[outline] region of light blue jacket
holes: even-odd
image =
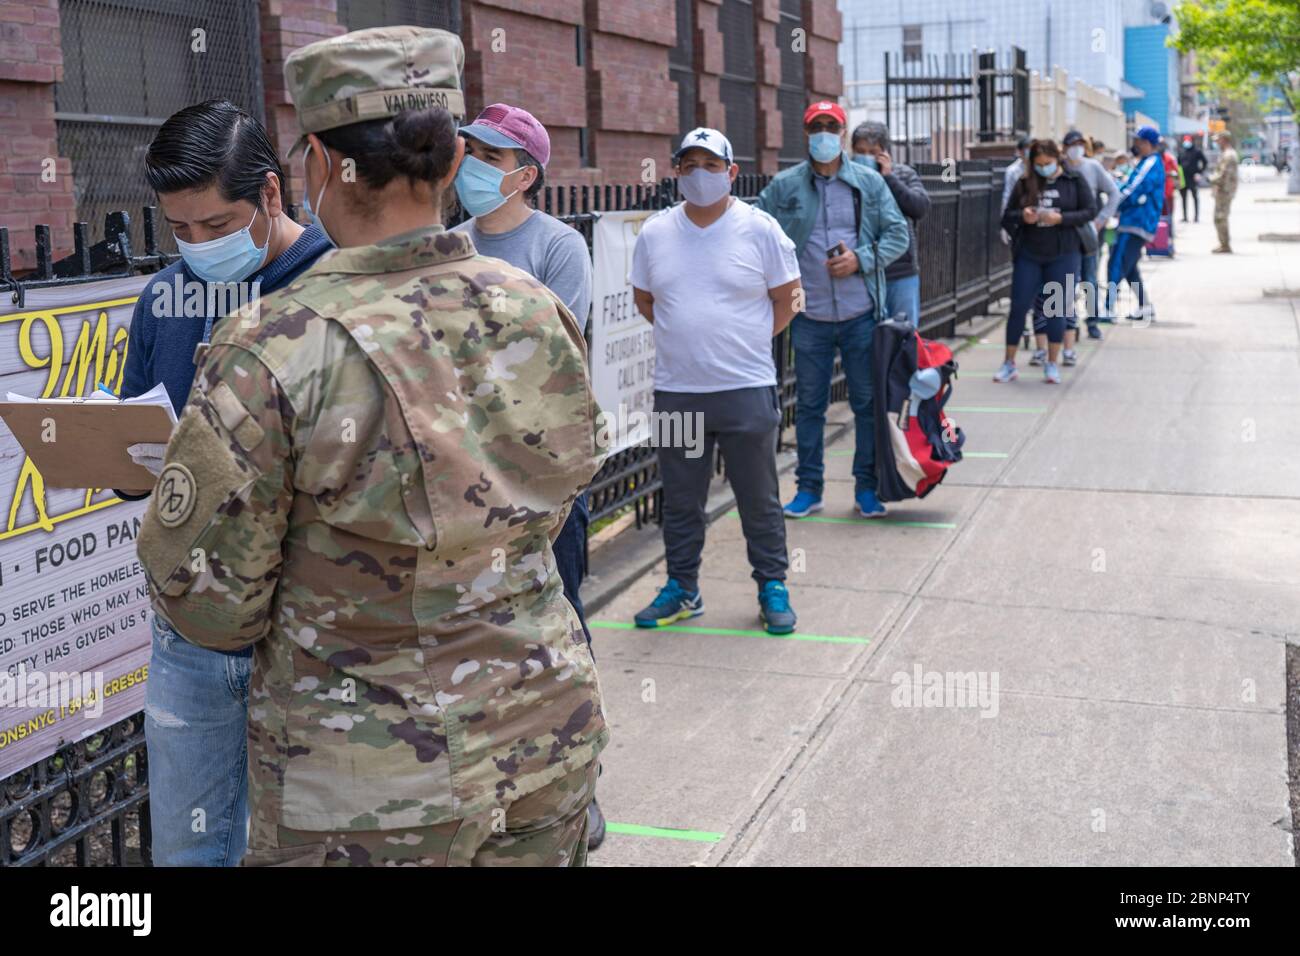
[[[854,250],[859,262],[859,272],[866,284],[878,317],[883,315],[886,288],[885,267],[904,254],[909,247],[911,235],[908,224],[883,177],[866,165],[853,162],[847,153],[842,152],[840,168],[836,177],[849,185],[854,193],[858,224],[858,243]],[[814,182],[811,161],[805,161],[776,175],[758,198],[756,206],[774,217],[799,251],[811,235],[817,213],[818,193]]]

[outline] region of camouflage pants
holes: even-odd
[[[276,846],[267,846],[254,829],[242,866],[586,866],[587,851],[587,808],[595,792],[598,765],[594,762],[506,805],[479,815],[434,826],[377,831],[323,832],[277,828]]]
[[[1214,220],[1221,248],[1230,248],[1230,239],[1228,222],[1233,196],[1229,195],[1222,195],[1216,192],[1214,196],[1215,202]]]

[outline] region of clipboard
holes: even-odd
[[[82,399],[44,400],[0,401],[0,415],[39,472],[48,488],[94,488],[146,491],[153,488],[157,478],[144,467],[133,462],[126,447],[141,442],[167,444],[176,422],[171,406]],[[52,422],[54,441],[47,440]]]

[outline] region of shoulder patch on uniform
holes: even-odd
[[[173,461],[165,467],[160,475],[156,493],[157,516],[159,520],[165,527],[174,528],[184,523],[192,512],[196,499],[197,487],[192,472],[184,465]]]
[[[252,451],[262,440],[265,433],[236,395],[231,387],[225,382],[219,382],[208,394],[208,398],[226,430],[232,434],[246,452]]]

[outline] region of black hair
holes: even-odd
[[[878,146],[883,149],[888,150],[890,143],[888,128],[885,124],[874,121],[865,121],[855,128],[851,137],[851,146],[855,148],[859,142],[865,142],[869,145]]]
[[[326,146],[355,161],[357,174],[372,189],[381,189],[398,176],[403,176],[413,184],[419,182],[433,183],[447,176],[456,155],[457,124],[450,113],[442,106],[403,111],[392,117],[351,124],[317,133]]]
[[[145,161],[147,182],[159,194],[217,186],[222,197],[228,202],[247,201],[262,209],[262,192],[268,172],[274,172],[283,196],[285,176],[262,123],[225,99],[212,99],[177,111],[162,124],[148,148]]]
[[[530,166],[536,169],[537,175],[534,181],[524,193],[524,198],[530,200],[534,199],[544,185],[545,171],[540,162],[525,149],[514,149],[517,164],[521,166]]]
[[[1022,151],[1031,145],[1034,141],[1031,137],[1023,136],[1017,142],[1017,151]]]

